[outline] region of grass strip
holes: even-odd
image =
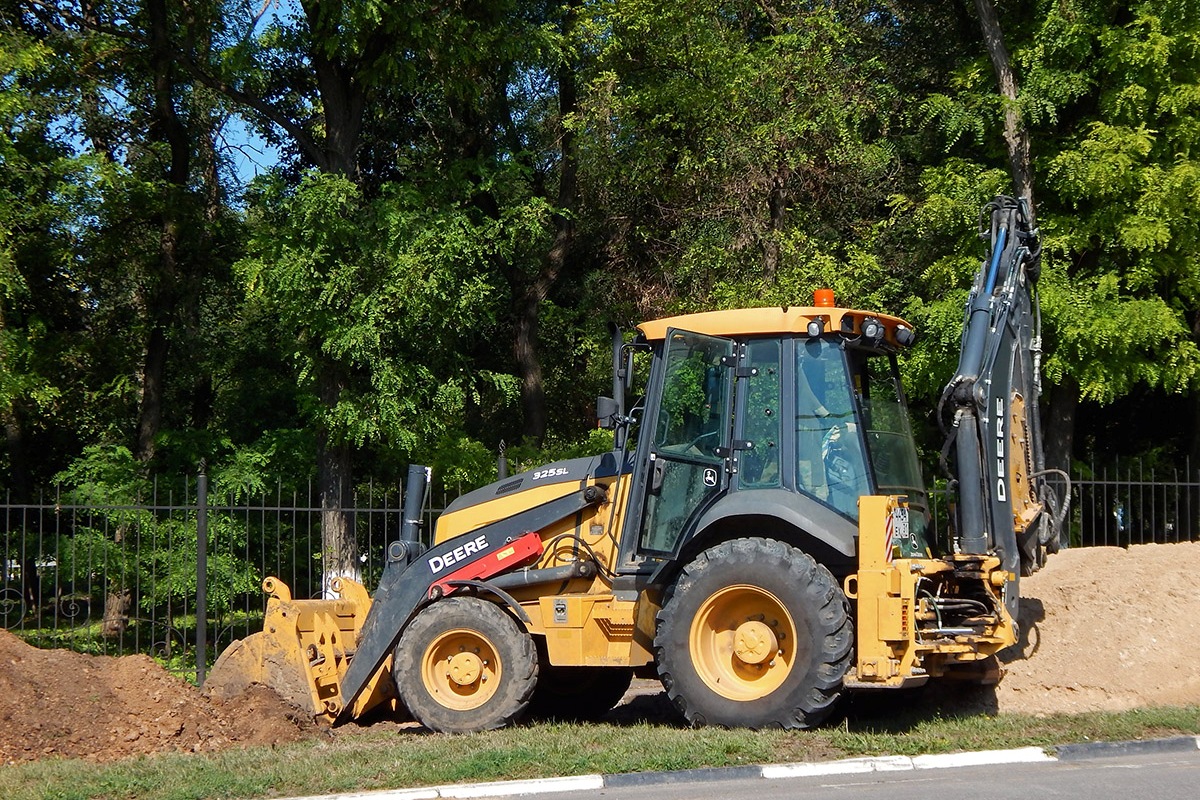
[[[83,800],[87,798],[154,800],[190,800],[259,798],[601,773],[621,773],[820,760],[888,754],[911,755],[1100,741],[1123,741],[1200,733],[1200,707],[1143,709],[1126,712],[1041,717],[896,713],[893,705],[891,713],[863,711],[845,719],[841,725],[810,731],[694,729],[648,722],[587,724],[535,723],[499,731],[459,736],[371,730],[285,746],[232,749],[205,755],[168,754],[99,765],[80,760],[49,760],[0,768],[0,795],[11,800]]]

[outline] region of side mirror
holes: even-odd
[[[619,404],[612,398],[604,396],[597,397],[596,409],[597,427],[603,429],[612,429],[616,427],[616,417],[620,412]]]

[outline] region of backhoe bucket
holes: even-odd
[[[268,686],[288,703],[331,722],[341,704],[341,682],[356,645],[357,637],[371,605],[371,600],[362,584],[344,578],[334,581],[333,587],[342,597],[329,600],[293,600],[289,587],[277,578],[269,577],[263,581],[263,590],[269,594],[262,631],[234,642],[218,658],[204,684],[205,693],[217,699],[230,700],[256,684]],[[383,703],[393,712],[398,708],[389,658],[371,685],[361,692],[351,716],[356,717]]]

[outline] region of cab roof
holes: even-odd
[[[770,307],[714,311],[668,317],[642,323],[637,327],[645,339],[652,342],[665,339],[668,329],[676,329],[713,336],[732,337],[778,334],[807,334],[810,321],[822,321],[824,332],[840,332],[852,335],[860,335],[863,322],[872,318],[881,322],[886,332],[886,342],[893,347],[901,346],[896,339],[897,328],[913,330],[911,325],[899,317],[868,311],[828,306],[779,307]]]

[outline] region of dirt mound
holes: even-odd
[[[226,706],[204,698],[196,687],[169,674],[147,656],[97,657],[61,650],[38,650],[0,628],[0,764],[58,756],[103,761],[167,751],[206,752],[237,744],[277,744],[316,734],[318,728],[309,720],[304,720],[268,690],[255,688],[234,705]]]
[[[996,705],[999,712],[1032,714],[1126,709],[1143,706],[1200,704],[1200,625],[1200,594],[1192,581],[1200,571],[1200,543],[1136,545],[1127,550],[1113,547],[1072,549],[1052,556],[1044,570],[1021,581],[1023,634],[1018,653],[1009,655],[1005,677],[996,690]]]
[[[925,699],[948,710],[1035,714],[1123,709],[1151,705],[1200,704],[1200,625],[1200,597],[1191,580],[1200,570],[1200,543],[1067,550],[1053,557],[1044,571],[1022,580],[1023,642],[1006,656],[1004,682],[988,691],[938,690]],[[235,745],[280,743],[331,733],[258,686],[227,705],[207,698],[195,687],[169,674],[147,657],[94,657],[61,650],[37,650],[0,628],[0,764],[58,756],[104,761],[165,751],[204,752]],[[661,692],[661,686],[640,680],[617,714],[646,712],[643,706]],[[334,735],[354,735],[356,725],[333,730]]]

